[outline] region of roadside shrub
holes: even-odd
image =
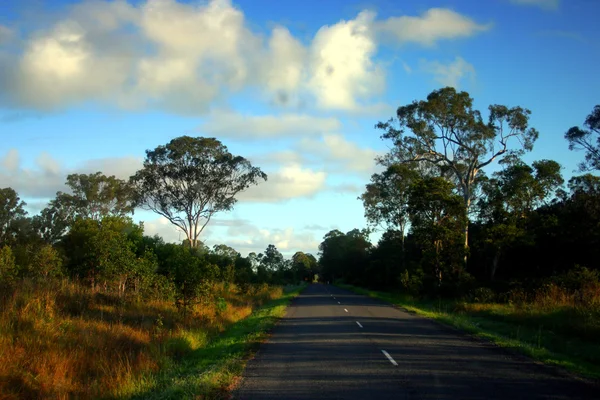
[[[507,293],[507,295],[508,303],[517,307],[520,307],[527,303],[528,299],[528,297],[527,293],[524,289],[520,288],[515,288],[511,290]]]
[[[18,268],[15,262],[15,258],[11,249],[9,246],[5,245],[0,250],[0,283],[9,284],[13,283],[17,279],[18,275]]]
[[[38,248],[33,257],[28,271],[30,276],[38,278],[54,278],[62,276],[63,272],[63,262],[62,258],[56,249],[54,249],[51,245],[45,244]]]
[[[471,298],[471,302],[484,303],[493,303],[496,299],[496,295],[492,289],[485,287],[479,287],[472,291]]]
[[[600,285],[600,271],[596,270],[591,270],[576,264],[574,268],[563,274],[554,277],[550,279],[550,282],[569,290],[573,291],[580,290],[587,286],[594,285]]]
[[[400,282],[402,286],[406,292],[412,295],[416,295],[420,293],[422,289],[423,285],[423,274],[422,270],[418,270],[410,274],[407,268],[400,275]]]

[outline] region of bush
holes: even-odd
[[[416,295],[420,293],[422,289],[423,283],[423,274],[422,270],[418,270],[410,274],[407,268],[400,275],[400,281],[405,291],[412,295]]]
[[[51,245],[45,244],[38,248],[34,255],[29,268],[29,275],[33,277],[40,277],[45,279],[50,278],[54,278],[62,276],[63,272],[62,268],[63,266],[63,262],[62,258],[56,250]]]
[[[15,258],[12,251],[10,247],[6,245],[0,249],[0,283],[10,284],[14,282],[18,276],[18,268],[15,262]]]
[[[485,287],[480,287],[472,291],[471,298],[471,302],[484,303],[493,303],[496,299],[496,295],[492,289]]]
[[[591,285],[596,285],[600,284],[600,272],[597,270],[591,270],[576,264],[575,267],[564,274],[556,276],[550,279],[550,282],[569,290],[574,291],[580,291],[585,287]]]

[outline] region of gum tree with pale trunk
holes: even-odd
[[[486,123],[479,110],[473,109],[473,100],[467,92],[457,92],[453,87],[446,87],[430,93],[425,101],[415,101],[409,105],[398,107],[397,117],[377,124],[376,128],[383,131],[382,138],[392,140],[393,146],[390,153],[386,156],[387,162],[408,163],[426,163],[451,173],[462,199],[466,216],[464,230],[465,249],[468,250],[468,242],[469,216],[474,198],[478,175],[484,168],[508,155],[515,156],[527,151],[531,151],[538,136],[538,131],[529,126],[529,110],[518,106],[510,108],[503,105],[489,105],[488,110],[489,115]]]

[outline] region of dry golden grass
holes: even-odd
[[[91,398],[113,395],[122,392],[124,387],[141,375],[166,367],[175,359],[203,345],[209,337],[223,330],[229,325],[249,315],[255,307],[282,295],[281,289],[265,286],[252,286],[243,291],[234,285],[215,284],[211,288],[214,298],[222,300],[205,302],[194,306],[185,322],[182,315],[171,302],[145,301],[132,298],[120,299],[116,296],[104,294],[65,280],[43,284],[25,281],[0,296],[0,399],[46,399]]]

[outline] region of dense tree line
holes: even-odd
[[[530,110],[520,107],[489,105],[487,120],[472,106],[473,100],[468,94],[448,87],[432,92],[426,99],[398,108],[396,117],[376,125],[383,140],[391,141],[390,152],[376,159],[383,171],[373,175],[361,197],[371,229],[384,229],[381,238],[375,245],[368,241],[368,231],[328,232],[321,243],[319,261],[324,279],[390,290],[402,290],[415,294],[454,296],[466,296],[479,287],[493,288],[502,293],[516,287],[534,287],[550,277],[585,268],[597,271],[600,252],[600,178],[589,172],[600,170],[600,106],[596,106],[585,121],[584,128],[572,127],[565,134],[570,150],[584,150],[585,158],[579,169],[586,174],[574,176],[565,184],[561,165],[553,160],[538,160],[528,164],[523,159],[524,152],[531,151],[539,133],[529,123]],[[496,172],[486,174],[492,164],[498,165]]]
[[[26,205],[12,188],[0,189],[0,286],[5,294],[22,279],[45,280],[62,277],[76,280],[97,290],[122,297],[131,295],[146,298],[171,299],[185,311],[189,306],[210,296],[205,290],[215,281],[241,285],[256,284],[280,284],[312,281],[318,270],[316,257],[298,251],[291,260],[286,260],[274,245],[269,245],[264,252],[243,257],[234,249],[225,245],[215,245],[211,250],[198,237],[215,213],[232,210],[238,193],[268,177],[243,157],[232,155],[222,143],[213,138],[195,138],[184,136],[172,140],[166,145],[148,151],[143,168],[127,181],[98,173],[69,175],[66,180],[67,192],[59,192],[39,214],[29,217],[25,209]],[[150,237],[144,234],[143,224],[134,222],[131,217],[137,207],[149,209],[166,218],[187,236],[181,244],[166,243],[158,236]]]

